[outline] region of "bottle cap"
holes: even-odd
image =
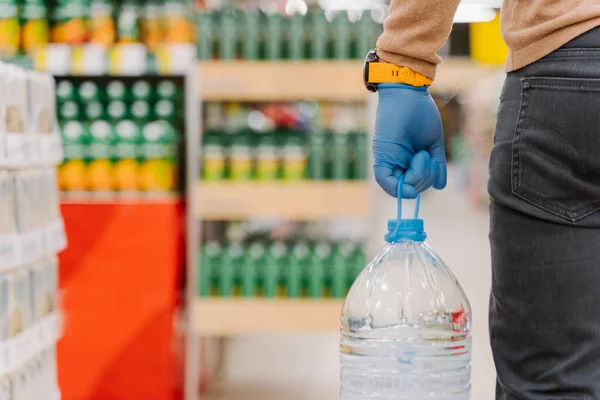
[[[404,185],[403,177],[398,179],[397,192],[397,219],[388,220],[387,234],[385,236],[385,240],[389,243],[396,243],[405,240],[409,240],[417,242],[424,242],[427,236],[424,230],[424,224],[423,220],[418,218],[420,206],[420,195],[417,196],[417,205],[415,211],[414,219],[402,219],[402,215],[403,183]]]
[[[395,243],[404,240],[411,240],[417,242],[421,242],[425,241],[427,235],[424,231],[424,223],[422,219],[408,219],[402,220],[390,219],[388,222],[388,231],[385,236],[385,240],[390,243]]]

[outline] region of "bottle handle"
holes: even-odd
[[[399,177],[397,187],[397,220],[400,221],[402,220],[402,207],[404,176]],[[416,205],[414,219],[418,219],[420,210],[421,196],[420,194],[417,194],[416,201]],[[399,224],[396,226],[398,227],[401,225]]]

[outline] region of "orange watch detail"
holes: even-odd
[[[400,67],[394,64],[380,61],[376,63],[370,63],[368,73],[368,82],[373,84],[386,83],[401,83],[413,86],[422,86],[431,85],[433,80],[424,75],[414,71],[407,67]]]

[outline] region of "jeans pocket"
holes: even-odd
[[[573,222],[580,220],[600,209],[600,79],[586,79],[543,77],[530,77],[521,79],[521,104],[512,146],[511,184],[513,193],[524,200],[548,212]]]

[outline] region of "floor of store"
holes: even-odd
[[[218,388],[209,396],[208,400],[339,400],[339,371],[338,334],[325,335],[267,336],[233,339],[228,343],[224,378]],[[493,396],[495,382],[495,372],[488,339],[487,315],[490,284],[490,264],[488,234],[488,213],[483,209],[476,209],[467,203],[464,191],[456,187],[458,179],[451,180],[452,184],[444,191],[428,193],[422,204],[423,216],[429,236],[428,241],[453,270],[464,288],[472,304],[474,341],[472,371],[472,399],[487,399]]]

